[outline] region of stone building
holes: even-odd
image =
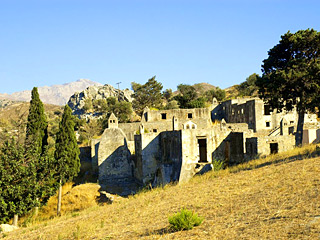
[[[99,183],[109,191],[125,195],[132,193],[140,186],[151,185],[162,185],[176,181],[183,182],[188,180],[197,173],[212,168],[211,163],[216,160],[223,160],[230,164],[236,164],[261,155],[267,155],[292,149],[295,145],[295,134],[297,123],[297,113],[293,111],[289,113],[272,111],[261,99],[255,98],[248,99],[236,99],[223,102],[219,105],[215,99],[210,108],[161,110],[157,111],[146,108],[143,113],[141,122],[131,123],[118,123],[117,118],[112,113],[109,117],[108,126],[101,138],[92,142],[92,158],[93,168],[99,172]],[[306,124],[316,129],[318,128],[316,116],[308,113],[305,118]],[[303,135],[310,136],[306,142],[317,141],[318,135],[308,131]]]

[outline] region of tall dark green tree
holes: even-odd
[[[28,119],[26,129],[26,138],[25,145],[29,152],[40,153],[44,153],[45,149],[48,144],[48,123],[45,116],[43,103],[41,101],[39,96],[37,87],[34,87],[31,93],[31,99],[30,103]]]
[[[54,156],[56,160],[56,170],[60,179],[59,184],[60,184],[59,189],[58,206],[57,211],[60,215],[61,205],[61,198],[62,184],[73,179],[77,175],[80,170],[80,158],[79,160],[80,151],[76,139],[74,130],[75,124],[72,116],[72,112],[69,106],[67,104],[64,109],[64,112],[62,116],[62,119],[59,125],[59,130],[56,136],[56,147],[55,151]]]
[[[281,36],[280,42],[268,51],[268,58],[263,61],[262,68],[262,77],[256,81],[259,91],[259,95],[272,107],[279,110],[283,109],[290,110],[296,107],[299,114],[296,137],[296,144],[299,145],[302,143],[302,138],[304,119],[304,115],[307,111],[314,112],[316,107],[319,107],[320,101],[320,33],[312,29],[300,30],[295,33],[288,32]]]
[[[23,146],[19,144],[13,139],[6,141],[0,149],[0,223],[6,223],[16,215],[16,223],[17,221],[17,216],[24,214],[35,206],[36,202],[35,198],[37,181],[36,180],[36,170],[32,161],[27,160]]]
[[[136,112],[138,115],[142,115],[143,109],[147,106],[150,108],[160,108],[162,105],[162,96],[161,92],[163,87],[161,83],[156,80],[156,76],[155,76],[151,78],[144,84],[143,85],[138,83],[132,82],[132,88],[134,92],[133,97],[134,98],[133,103],[133,108]]]

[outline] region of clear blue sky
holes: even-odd
[[[132,81],[144,83],[154,75],[167,88],[175,89],[179,83],[191,84],[205,82],[224,88],[244,81],[253,72],[261,74],[261,63],[267,56],[267,51],[279,42],[280,36],[288,31],[295,32],[300,29],[313,28],[320,32],[320,1],[298,0],[156,0],[0,0],[0,70],[1,94],[30,89],[34,86],[45,86],[75,81],[80,78],[87,78],[100,83],[115,85],[121,81],[120,88],[130,88]]]

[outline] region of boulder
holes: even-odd
[[[1,224],[0,227],[0,232],[4,233],[13,231],[19,228],[16,226],[11,225],[7,224]]]

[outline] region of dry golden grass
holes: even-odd
[[[314,146],[310,146],[283,154],[257,160],[218,172],[212,172],[193,178],[189,183],[177,185],[171,185],[138,194],[109,205],[92,207],[81,212],[77,215],[67,215],[25,228],[9,234],[6,239],[320,239],[320,233],[320,158],[314,156],[320,150]],[[168,232],[168,216],[180,210],[183,207],[193,210],[205,219],[201,225],[189,231],[173,232]]]

